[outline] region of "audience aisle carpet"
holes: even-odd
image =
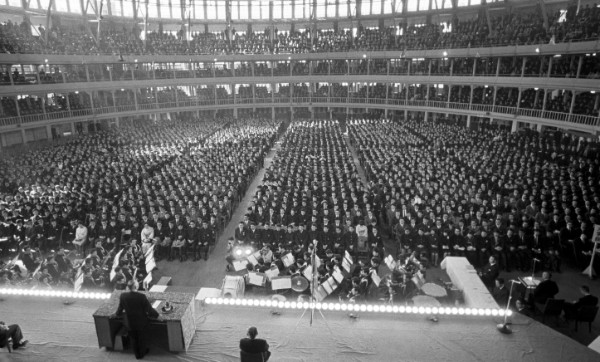
[[[160,347],[161,341],[153,341],[149,355],[144,359],[150,361],[197,361],[216,362],[239,361],[238,341],[252,324],[258,328],[259,336],[268,340],[273,354],[272,361],[312,362],[317,361],[532,361],[600,361],[599,354],[537,322],[524,317],[515,318],[513,335],[502,335],[495,329],[499,320],[491,318],[474,318],[464,319],[441,317],[439,323],[433,323],[420,316],[361,313],[355,321],[342,312],[324,312],[326,321],[316,312],[314,325],[309,327],[309,312],[301,319],[302,310],[284,311],[278,316],[272,315],[268,309],[254,310],[230,307],[198,306],[196,311],[197,331],[188,353],[171,354]],[[78,299],[73,305],[64,306],[61,299],[9,297],[0,303],[3,319],[8,323],[20,323],[30,344],[28,348],[9,355],[6,349],[0,350],[0,361],[131,361],[135,358],[131,352],[111,352],[98,348],[92,314],[102,302]]]

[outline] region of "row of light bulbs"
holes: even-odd
[[[81,299],[109,299],[111,295],[110,293],[81,292],[66,291],[48,290],[34,290],[6,288],[0,288],[0,295],[8,295],[27,296],[50,297],[68,298]]]
[[[203,301],[207,304],[218,305],[244,306],[289,309],[304,309],[313,308],[323,310],[358,312],[400,313],[405,314],[438,315],[456,315],[479,316],[497,316],[512,315],[512,310],[496,309],[468,308],[446,307],[427,307],[366,304],[325,303],[294,302],[258,299],[215,298],[207,298]]]

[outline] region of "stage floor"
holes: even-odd
[[[496,324],[501,320],[492,318],[463,318],[441,317],[439,323],[433,323],[420,316],[360,313],[358,319],[349,318],[345,312],[324,312],[325,320],[316,312],[313,327],[309,326],[309,312],[301,319],[302,310],[283,310],[280,315],[273,315],[269,309],[197,305],[196,312],[197,331],[188,353],[171,354],[154,342],[145,361],[239,361],[238,343],[250,325],[257,326],[260,337],[267,339],[271,347],[273,361],[449,361],[599,361],[600,354],[537,322],[525,317],[515,317],[512,335],[503,335],[496,330]],[[10,356],[5,349],[0,350],[0,361],[122,361],[135,360],[131,351],[116,352],[98,348],[92,314],[102,301],[78,300],[73,305],[63,305],[61,299],[8,296],[0,304],[2,318],[7,324],[19,323],[30,342],[28,349],[15,351]]]

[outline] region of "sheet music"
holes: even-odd
[[[287,253],[289,254],[284,255],[281,259],[283,263],[286,268],[294,264],[295,263],[295,259],[292,253]]]
[[[292,285],[290,276],[284,276],[282,277],[276,277],[271,280],[271,287],[273,290],[286,289],[290,289]]]
[[[351,256],[347,250],[346,249],[344,258],[348,260],[350,264],[354,264],[352,256]]]
[[[392,255],[388,255],[384,260],[386,264],[390,270],[394,270],[396,267],[396,263]]]
[[[153,309],[157,309],[163,301],[161,300],[157,300],[153,302],[152,307]]]
[[[309,265],[304,269],[303,274],[304,276],[307,280],[312,281],[313,277],[313,269],[311,265]]]
[[[316,290],[315,289],[315,294],[314,296],[317,302],[320,302],[327,297],[328,294],[327,293],[323,286],[318,286]]]
[[[374,270],[371,274],[371,278],[373,282],[376,286],[379,286],[381,281],[381,279],[375,271]]]
[[[351,271],[351,266],[353,266],[349,263],[348,259],[345,258],[342,263],[342,266],[344,270],[348,273],[352,272]]]
[[[263,286],[265,281],[265,275],[261,273],[251,272],[248,275],[249,280],[249,284],[255,285],[258,286]]]
[[[335,279],[337,283],[342,283],[344,276],[339,267],[337,265],[334,267],[334,271],[332,275]]]
[[[279,269],[275,266],[265,272],[266,275],[269,280],[271,280],[276,277],[279,276]]]
[[[254,266],[258,265],[258,261],[256,257],[255,258],[254,254],[253,254],[248,257],[248,261]]]
[[[234,260],[233,263],[234,269],[236,272],[239,271],[246,269],[248,261],[246,260]]]

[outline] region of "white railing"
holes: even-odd
[[[349,97],[287,97],[246,98],[204,99],[193,98],[174,102],[134,104],[102,107],[93,109],[83,109],[26,115],[15,117],[0,117],[0,127],[46,121],[69,120],[67,119],[85,117],[94,118],[100,115],[111,115],[115,117],[122,113],[132,112],[170,109],[177,111],[183,108],[208,107],[238,105],[262,105],[285,104],[293,105],[302,104],[308,105],[312,103],[325,104],[345,104],[349,107],[356,107],[356,105],[390,106],[404,107],[414,109],[443,112],[446,110],[484,113],[484,116],[494,116],[507,115],[525,117],[533,119],[557,121],[593,127],[600,127],[600,117],[551,111],[484,104],[476,104],[435,101],[375,98],[367,98],[355,96]]]

